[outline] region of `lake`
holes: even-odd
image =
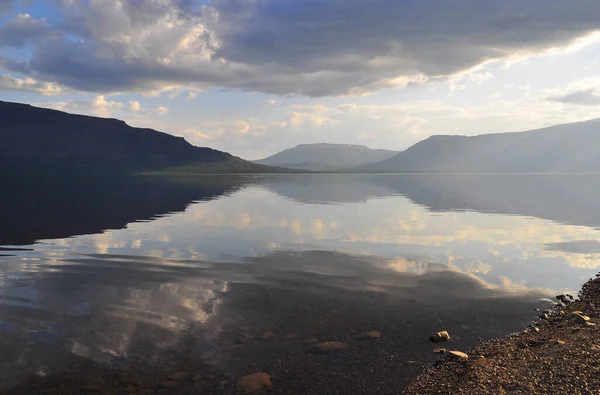
[[[482,340],[522,330],[562,292],[575,293],[600,268],[600,175],[385,175],[297,175],[150,177],[94,177],[78,180],[66,179],[4,180],[0,200],[0,286],[0,390],[6,393],[50,393],[79,389],[133,393],[236,393],[237,378],[256,372],[268,372],[274,381],[269,393],[313,394],[354,393],[397,394],[424,368],[439,359],[428,336],[446,329],[453,339],[441,347],[466,351]],[[314,342],[346,342],[350,347],[327,355],[315,353]],[[360,335],[373,329],[382,333],[380,339],[362,339]]]

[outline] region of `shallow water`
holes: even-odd
[[[273,375],[273,393],[344,393],[351,387],[354,393],[398,393],[422,367],[437,360],[427,336],[439,330],[448,330],[454,339],[446,346],[465,351],[482,339],[513,333],[530,323],[558,292],[575,291],[599,270],[600,175],[278,175],[262,176],[138,177],[4,181],[0,202],[2,225],[0,232],[0,356],[0,389],[17,393],[47,391],[90,385],[133,391],[122,372],[138,372],[136,391],[152,393],[159,385],[164,392],[202,389],[208,392],[234,392],[236,377],[261,370]],[[333,355],[314,355],[306,339],[344,341],[352,347]],[[378,341],[358,341],[356,335],[373,329],[383,333]],[[275,340],[257,341],[265,331],[273,331]],[[79,379],[88,373],[97,378],[98,384]]]

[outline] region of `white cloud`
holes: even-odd
[[[116,101],[107,101],[104,95],[98,95],[92,100],[90,108],[92,113],[96,115],[104,117],[108,117],[115,111],[121,110],[125,107],[124,104]]]
[[[316,127],[320,127],[332,124],[337,123],[336,121],[326,116],[313,113],[305,112],[291,112],[288,116],[288,122],[291,126],[295,128],[299,128],[306,125]]]
[[[126,104],[122,102],[110,99],[103,95],[96,95],[93,99],[88,101],[84,100],[72,100],[53,102],[40,103],[36,104],[45,107],[68,112],[87,115],[92,115],[102,117],[125,117],[129,114],[133,114],[136,116],[149,116],[156,115],[161,116],[168,113],[168,109],[162,106],[152,109],[146,109],[137,101],[130,101]],[[137,118],[128,117],[132,121],[136,122]]]
[[[39,81],[28,77],[24,78],[20,78],[14,77],[8,74],[2,74],[0,77],[0,91],[20,91],[36,93],[47,96],[57,95],[64,92],[63,88],[55,84]]]
[[[129,101],[129,109],[132,111],[137,112],[141,110],[141,106],[139,102],[137,101]]]
[[[572,82],[566,87],[562,89],[558,89],[550,90],[548,100],[575,105],[600,105],[600,77],[596,77],[591,77],[578,80]]]

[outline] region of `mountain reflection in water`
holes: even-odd
[[[4,182],[6,192],[0,196],[3,224],[0,234],[1,293],[0,306],[2,337],[1,390],[22,393],[97,386],[142,393],[160,387],[164,393],[192,391],[235,393],[235,378],[258,371],[271,373],[274,393],[337,393],[352,388],[355,393],[398,393],[423,366],[437,360],[427,335],[445,329],[453,336],[451,348],[467,350],[480,339],[500,336],[519,330],[537,316],[533,308],[549,306],[544,299],[563,288],[574,290],[597,270],[597,251],[589,241],[597,240],[600,220],[596,176],[322,175],[287,176],[140,177],[28,182]],[[314,355],[305,339],[347,342],[352,346],[340,354]],[[366,342],[356,340],[357,334],[371,330],[381,331],[381,340]],[[277,338],[267,341],[255,340],[271,330]]]

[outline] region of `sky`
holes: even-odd
[[[186,138],[192,145],[213,147],[247,159],[259,159],[299,144],[320,142],[357,144],[400,151],[433,134],[472,135],[525,130],[600,117],[600,1],[589,0],[171,0],[0,0],[0,100],[20,102],[76,113],[123,119],[132,126],[148,127]]]

